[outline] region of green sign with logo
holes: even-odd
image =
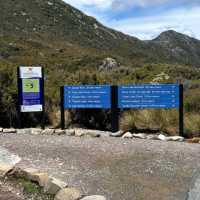
[[[40,83],[39,79],[23,79],[23,83],[22,84],[23,88],[23,92],[26,93],[39,93],[40,91]]]

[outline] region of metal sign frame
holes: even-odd
[[[110,86],[111,88],[111,92],[110,96],[111,100],[111,108],[110,106],[111,112],[111,122],[112,132],[117,132],[119,129],[119,120],[120,110],[122,110],[125,108],[120,108],[119,105],[119,87],[115,85],[116,86]],[[184,120],[183,101],[183,85],[181,84],[176,86],[178,86],[178,95],[179,93],[178,101],[179,99],[178,105],[180,106],[174,108],[178,108],[179,110],[179,134],[182,136],[184,136]],[[65,127],[65,115],[64,96],[64,87],[63,85],[60,89],[60,95],[61,103],[60,101],[61,115],[61,128],[64,129]],[[161,109],[165,109],[167,108],[163,108]],[[151,86],[150,83],[149,86]],[[128,108],[131,109],[133,108]],[[127,107],[126,109],[128,109]]]

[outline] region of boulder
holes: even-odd
[[[87,196],[81,199],[82,200],[105,200],[107,199],[103,196],[97,195],[93,195],[91,196]]]
[[[56,129],[55,132],[56,135],[64,135],[65,134],[65,130],[60,129]]]
[[[46,187],[47,183],[48,184],[50,180],[48,173],[36,173],[32,175],[31,180],[32,181],[37,182],[38,183],[40,187]]]
[[[102,62],[101,66],[99,68],[100,71],[111,71],[119,67],[120,65],[115,59],[111,58],[107,57],[109,58],[105,58]]]
[[[122,138],[126,138],[129,139],[133,138],[133,137],[132,133],[129,132],[125,133],[122,137]]]
[[[71,129],[66,129],[65,132],[66,135],[69,136],[75,136],[75,130]]]
[[[141,139],[147,139],[147,135],[143,133],[139,133],[137,134],[133,134],[133,137]]]
[[[12,128],[8,129],[3,129],[3,133],[16,133],[16,129]]]
[[[149,134],[151,135],[147,135],[147,139],[152,140],[158,140],[158,135],[154,134]]]
[[[40,135],[42,133],[42,129],[38,128],[31,128],[30,132],[32,133],[30,134],[36,135]]]
[[[7,175],[11,170],[12,172],[13,166],[13,165],[0,164],[0,178],[2,178]]]
[[[163,141],[167,141],[167,137],[165,135],[161,134],[159,136],[158,134],[158,139]]]
[[[81,129],[77,129],[75,132],[75,136],[77,137],[81,137],[85,135],[85,131]]]
[[[44,188],[45,192],[49,193],[47,194],[51,194],[55,195],[56,194],[61,190],[67,187],[67,183],[66,183],[55,178],[50,178],[48,182],[45,186]]]
[[[86,131],[84,135],[87,136],[92,137],[96,138],[94,137],[100,137],[100,134],[96,131],[87,131],[87,133]]]
[[[184,141],[184,137],[178,136],[170,136],[172,137],[167,137],[166,140],[168,141],[172,141],[183,142]]]
[[[31,134],[31,129],[17,129],[17,134]]]
[[[122,137],[124,133],[125,132],[121,130],[119,131],[114,133],[110,133],[110,136],[113,137]]]
[[[3,128],[0,127],[0,133],[3,132]]]
[[[43,129],[41,133],[45,135],[52,135],[56,132],[55,131],[54,129],[45,129],[44,131]]]
[[[82,196],[80,191],[78,189],[74,188],[64,188],[66,189],[61,189],[56,195],[54,199],[55,200],[79,200],[81,197]]]

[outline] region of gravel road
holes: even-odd
[[[9,135],[0,135],[0,145],[19,155],[22,159],[19,165],[23,167],[33,167],[47,171],[51,174],[66,181],[70,185],[79,187],[85,194],[101,194],[106,196],[110,200],[184,200],[188,198],[188,191],[195,185],[194,182],[199,175],[200,163],[200,145],[183,143],[142,140],[135,139],[129,140],[118,138],[82,138],[62,136],[43,136],[7,134]]]

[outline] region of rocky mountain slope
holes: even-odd
[[[33,42],[37,44],[49,47],[50,44],[54,46],[61,46],[68,49],[71,46],[85,49],[86,48],[109,52],[112,55],[117,55],[124,58],[124,57],[131,62],[136,59],[140,62],[179,63],[195,65],[200,66],[200,41],[178,33],[171,31],[163,33],[157,38],[151,41],[142,41],[136,38],[124,34],[106,27],[101,24],[95,19],[83,13],[60,0],[7,0],[5,1],[0,1],[0,19],[1,23],[0,28],[0,36],[4,38],[11,38],[16,40],[32,42],[31,46],[34,46]],[[5,46],[1,41],[0,47]],[[2,54],[2,48],[0,48],[0,53]]]
[[[199,110],[199,103],[200,73],[200,41],[174,31],[168,31],[163,33],[158,37],[150,41],[143,41],[106,27],[93,18],[88,16],[76,9],[60,0],[0,0],[0,112],[0,126],[8,127],[16,125],[16,106],[17,102],[16,71],[17,66],[22,65],[39,65],[45,68],[46,115],[46,122],[57,127],[60,121],[59,116],[59,86],[66,84],[109,84],[146,83],[158,81],[161,82],[177,82],[177,80],[188,83],[189,91],[185,92],[185,104],[186,112],[192,112],[188,117],[188,130],[193,133],[199,133],[200,115],[192,115]],[[82,111],[78,113],[72,113],[69,117],[70,123],[77,123],[92,128],[109,129],[109,113],[100,111],[92,112]],[[38,116],[30,114],[26,116],[25,122],[27,126],[35,126],[38,122]],[[155,112],[155,118],[162,122],[166,126],[166,117],[160,118]],[[176,130],[176,122],[171,129],[171,122],[170,125],[170,130]],[[152,114],[150,119],[153,119]]]

